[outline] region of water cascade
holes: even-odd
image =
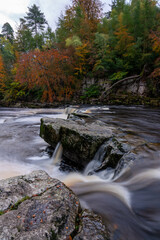
[[[59,163],[60,163],[63,151],[63,148],[61,142],[59,142],[56,147],[53,154],[52,159],[52,164],[55,165]]]
[[[84,175],[90,175],[88,174],[93,173],[96,168],[100,166],[105,156],[106,152],[105,149],[106,145],[105,143],[101,145],[99,149],[95,155],[93,159],[86,167],[84,171]]]

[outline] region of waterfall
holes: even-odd
[[[140,161],[123,172],[122,175],[115,179],[109,181],[102,179],[97,176],[86,176],[78,174],[69,175],[64,181],[77,195],[81,201],[82,207],[87,207],[100,214],[111,232],[111,240],[119,240],[123,239],[128,240],[160,240],[160,162],[154,162],[152,161],[146,164],[144,161]]]
[[[84,175],[89,175],[89,174],[94,172],[95,170],[96,169],[101,165],[102,161],[103,161],[106,154],[106,143],[105,143],[103,144],[102,144],[96,153],[92,161],[90,162],[89,163],[86,167],[84,171]]]
[[[98,169],[102,164],[105,158],[108,153],[108,143],[106,142],[102,144],[99,148],[94,157],[92,161],[88,163],[88,164],[84,170],[83,174],[86,176],[89,175],[95,174],[102,178],[103,179],[109,180],[113,177],[114,173],[114,169],[109,169],[108,167],[107,171],[105,170],[96,171],[98,170]]]
[[[54,151],[52,158],[52,164],[55,165],[59,163],[60,163],[63,151],[63,148],[61,142],[58,142],[58,143]]]

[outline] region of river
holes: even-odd
[[[61,118],[67,118],[67,114],[64,114],[64,109],[34,109],[4,108],[0,108],[0,179],[6,178],[18,175],[30,173],[32,171],[40,169],[47,171],[50,175],[59,178],[64,174],[58,170],[58,167],[52,167],[52,161],[49,155],[46,150],[49,145],[43,141],[39,135],[40,127],[40,120],[42,117]]]
[[[61,179],[65,176],[65,173],[59,171],[57,167],[54,166],[50,157],[46,150],[49,145],[39,136],[40,120],[42,117],[61,118],[67,119],[67,114],[64,113],[64,109],[32,109],[24,108],[26,109],[14,108],[0,108],[0,179],[28,173],[34,170],[42,169],[48,172],[53,177]],[[151,161],[160,159],[160,110],[135,106],[131,107],[119,106],[105,106],[101,107],[84,107],[79,110],[82,112],[88,111],[93,120],[100,120],[108,124],[117,128],[120,133],[120,137],[125,141],[127,141],[132,145],[136,145],[136,148],[139,154],[139,158],[144,158],[148,161]]]
[[[111,232],[111,240],[120,240],[124,239],[129,240],[160,240],[160,229],[159,225],[160,219],[160,133],[160,109],[154,109],[137,106],[128,107],[122,106],[103,106],[101,107],[82,107],[77,109],[80,114],[87,113],[91,116],[87,121],[102,121],[109,125],[114,127],[117,137],[133,146],[134,150],[139,156],[134,167],[134,164],[119,177],[115,179],[102,179],[97,176],[86,176],[77,173],[72,175],[65,172],[60,171],[58,167],[54,162],[48,151],[49,147],[39,136],[40,126],[40,119],[43,117],[62,118],[67,119],[66,109],[30,109],[0,108],[0,179],[30,173],[31,171],[40,169],[48,172],[50,176],[63,180],[78,196],[81,201],[82,206],[90,208],[101,215],[109,228]],[[68,111],[72,111],[72,107]]]

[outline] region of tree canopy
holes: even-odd
[[[48,25],[45,16],[37,5],[32,5],[24,17],[20,19],[20,23],[14,37],[12,28],[9,23],[5,23],[2,28],[0,40],[0,49],[1,81],[0,86],[1,98],[8,94],[13,95],[16,91],[16,97],[22,99],[27,99],[31,96],[37,100],[50,102],[71,99],[79,95],[82,83],[84,78],[88,78],[100,79],[107,79],[113,86],[117,86],[117,82],[135,76],[145,76],[145,80],[149,87],[149,94],[156,97],[159,93],[160,83],[160,33],[160,8],[155,0],[133,0],[130,2],[123,0],[112,0],[111,9],[108,13],[103,13],[103,5],[100,0],[71,0],[71,4],[67,6],[64,13],[60,15],[55,32]],[[95,85],[92,90],[97,91]]]

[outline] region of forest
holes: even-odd
[[[20,23],[15,33],[10,23],[6,22],[2,27],[0,37],[0,102],[7,105],[18,102],[46,102],[50,103],[59,102],[85,101],[85,99],[98,98],[102,95],[102,90],[98,84],[99,79],[104,79],[110,82],[111,88],[124,80],[132,77],[136,79],[142,79],[146,82],[147,88],[147,97],[159,99],[160,93],[160,6],[156,0],[133,0],[128,3],[124,0],[112,0],[110,12],[103,13],[103,5],[100,0],[71,0],[71,4],[66,7],[65,11],[57,20],[57,27],[54,32],[48,24],[44,14],[37,5],[33,4],[29,9],[24,17],[20,19]],[[89,88],[82,92],[83,78],[96,79],[97,84],[93,84]]]

